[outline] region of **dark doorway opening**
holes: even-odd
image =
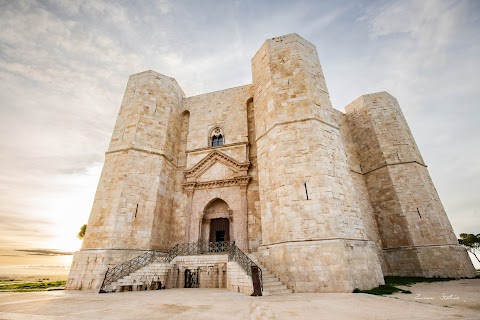
[[[220,218],[216,219],[212,219],[211,221],[210,228],[210,242],[225,242],[230,241],[230,232],[229,220],[226,218]]]
[[[185,271],[184,288],[198,288],[199,286],[199,274],[198,269],[194,270],[186,269]]]

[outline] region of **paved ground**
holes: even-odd
[[[408,288],[413,294],[398,294],[387,297],[381,297],[363,294],[293,294],[265,297],[252,297],[237,293],[219,289],[176,289],[153,291],[102,294],[74,291],[58,291],[31,293],[0,293],[0,320],[20,319],[24,320],[67,319],[193,319],[240,319],[244,320],[263,319],[366,319],[370,320],[379,319],[480,319],[480,279],[428,284],[418,284]]]

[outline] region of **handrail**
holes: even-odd
[[[99,292],[104,294],[106,286],[127,275],[141,268],[154,261],[159,259],[164,258],[165,253],[159,251],[155,251],[151,250],[153,251],[148,251],[141,255],[127,261],[123,263],[112,268],[108,268],[105,274],[105,276]]]
[[[233,244],[229,253],[229,261],[233,260],[237,262],[247,273],[252,279],[253,282],[252,266],[257,268],[259,272],[259,276],[261,291],[263,291],[263,283],[262,272],[261,268],[259,268],[257,264],[256,264],[242,251],[233,243]]]
[[[228,261],[237,261],[253,280],[252,271],[252,266],[258,268],[260,280],[261,290],[263,291],[262,271],[254,262],[237,247],[234,242],[219,242],[197,243],[191,243],[177,244],[166,253],[159,251],[152,250],[145,253],[107,270],[99,292],[103,293],[107,292],[106,287],[121,278],[153,262],[159,262],[170,263],[176,256],[182,256],[212,254],[228,254]]]

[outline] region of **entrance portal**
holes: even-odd
[[[210,235],[209,242],[226,242],[230,241],[230,224],[228,219],[226,218],[219,218],[215,219],[212,219],[210,225]]]
[[[205,207],[203,215],[201,229],[200,228],[201,235],[199,238],[199,242],[206,243],[218,243],[229,242],[235,239],[233,225],[232,212],[226,202],[219,198],[215,198]]]

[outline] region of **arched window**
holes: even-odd
[[[210,146],[220,146],[224,144],[224,136],[222,133],[222,132],[221,128],[217,127],[216,127],[211,130],[210,139]]]

